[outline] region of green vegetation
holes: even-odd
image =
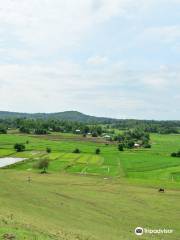
[[[132,178],[148,180],[149,179],[164,180],[171,181],[174,174],[174,172],[179,172],[180,168],[180,163],[179,158],[172,158],[171,153],[176,151],[179,148],[180,140],[178,135],[165,135],[151,134],[151,148],[125,149],[123,151],[119,151],[118,147],[115,143],[110,144],[106,144],[102,138],[102,143],[99,138],[96,143],[89,138],[84,141],[76,135],[73,139],[68,135],[66,139],[64,135],[49,135],[46,139],[43,136],[33,137],[29,135],[5,134],[7,135],[0,135],[0,144],[1,148],[0,152],[0,156],[6,156],[28,158],[29,160],[7,167],[12,169],[34,171],[33,165],[39,160],[48,157],[50,160],[49,172],[59,172],[78,173],[98,175],[113,177],[123,176],[127,178]],[[17,142],[26,143],[28,140],[29,144],[21,144],[26,146],[26,151],[20,152],[13,151],[14,146]],[[101,154],[96,154],[97,149],[99,149]],[[50,151],[47,152],[47,148],[52,150]]]
[[[118,150],[120,151],[124,151],[124,144],[120,143],[122,144],[118,144]]]
[[[56,113],[47,114],[43,113],[34,114],[20,113],[6,112],[0,111],[0,133],[7,133],[7,128],[9,132],[13,129],[18,129],[21,133],[43,135],[53,132],[70,133],[75,133],[82,134],[84,137],[90,133],[93,137],[97,137],[102,135],[102,133],[108,133],[112,140],[118,139],[119,135],[122,130],[129,132],[129,130],[138,129],[138,132],[154,133],[167,134],[176,134],[180,133],[180,121],[161,121],[143,120],[121,119],[116,119],[97,117],[89,116],[75,111],[71,111]]]
[[[100,154],[100,149],[98,147],[95,151],[95,152],[97,155]]]
[[[47,153],[51,153],[51,151],[52,151],[50,147],[47,147],[46,150]]]
[[[14,146],[14,148],[17,152],[21,152],[25,151],[25,144],[20,143],[16,143]]]
[[[171,156],[174,157],[180,157],[180,151],[176,152],[171,153]]]
[[[5,126],[1,124],[0,127],[0,134],[6,134],[7,133],[7,129],[6,126]]]
[[[0,198],[1,202],[0,209],[0,237],[8,233],[16,236],[16,239],[61,240],[98,240],[102,239],[107,240],[111,239],[116,240],[136,240],[134,233],[135,227],[140,226],[155,228],[174,228],[174,234],[170,235],[163,235],[163,240],[178,240],[179,236],[179,201],[180,193],[176,190],[169,190],[164,194],[159,194],[157,189],[144,187],[125,182],[121,180],[106,180],[96,177],[60,174],[51,174],[43,175],[31,173],[31,182],[27,181],[29,174],[27,171],[22,171],[17,174],[17,170],[1,170],[0,179],[0,189],[1,187]],[[162,239],[162,235],[156,235],[155,239],[159,240]],[[143,236],[142,240],[149,240],[150,236]]]
[[[0,134],[0,157],[13,157],[26,158],[26,160],[0,170],[0,199],[1,203],[0,210],[0,237],[6,234],[13,234],[18,239],[35,239],[90,240],[108,239],[119,240],[136,240],[134,233],[135,227],[140,226],[150,228],[172,228],[175,232],[171,235],[155,235],[156,239],[168,239],[177,240],[180,233],[179,216],[180,163],[179,158],[171,157],[172,152],[176,153],[180,145],[179,135],[173,134],[151,134],[148,143],[152,148],[141,147],[137,148],[124,148],[123,143],[105,141],[103,137],[96,138],[89,136],[85,138],[77,134],[56,133],[47,135],[13,134]],[[22,152],[16,151],[13,146],[17,143],[21,143],[27,148]],[[166,193],[159,193],[158,188],[164,188]],[[148,235],[144,235],[142,239],[150,239]],[[41,175],[40,172],[47,172],[48,168],[48,174]],[[119,146],[123,146],[123,152]]]
[[[80,153],[80,151],[77,147],[73,152],[74,153]]]
[[[37,167],[37,168],[42,170],[41,173],[47,173],[47,170],[49,166],[49,159],[45,158],[43,159],[42,159],[38,162]]]

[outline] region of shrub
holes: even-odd
[[[0,127],[0,134],[7,134],[7,129],[5,127],[1,126]]]
[[[123,144],[119,144],[118,147],[119,152],[120,151],[124,151],[124,148]]]
[[[21,152],[25,151],[25,145],[20,143],[16,143],[14,146],[14,148],[17,152]]]
[[[174,157],[180,157],[180,151],[176,152],[171,153],[171,156]]]
[[[92,135],[92,137],[98,137],[98,136],[97,132],[93,132]]]
[[[174,153],[171,153],[171,157],[176,157],[177,156],[176,152],[172,152]]]
[[[47,153],[51,153],[52,152],[51,148],[47,147],[46,150]]]
[[[95,151],[96,154],[100,154],[100,149],[98,147]]]
[[[73,152],[74,153],[80,153],[80,151],[77,147]]]
[[[151,148],[151,145],[148,143],[147,143],[142,146],[145,148]]]
[[[24,126],[21,126],[19,129],[20,132],[23,133],[30,134],[30,132],[31,132],[29,128]]]
[[[131,140],[129,141],[128,141],[126,145],[128,149],[129,147],[129,149],[133,148],[135,143],[133,143],[135,142]]]
[[[180,151],[177,152],[177,157],[180,157]]]
[[[42,169],[41,173],[46,173],[49,166],[49,160],[47,159],[42,159],[38,162],[37,167],[38,169]]]

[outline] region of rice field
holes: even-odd
[[[52,140],[52,135],[48,140],[48,136],[45,138],[40,136],[36,137],[25,135],[10,134],[8,135],[0,135],[0,157],[5,157],[9,156],[19,158],[27,158],[27,160],[8,167],[9,169],[24,170],[35,172],[39,171],[33,167],[40,159],[47,158],[51,161],[50,162],[48,171],[51,173],[56,172],[56,173],[65,172],[73,174],[84,174],[97,175],[107,177],[119,177],[129,179],[159,180],[180,183],[180,158],[173,158],[170,156],[171,152],[176,151],[180,149],[180,135],[164,135],[152,134],[151,139],[152,149],[138,149],[126,150],[122,152],[119,152],[116,144],[106,144],[97,142],[79,141],[72,142],[72,140],[65,139]],[[13,144],[18,143],[26,143],[26,151],[18,153],[13,149]],[[99,155],[95,154],[96,147],[101,151]],[[78,154],[73,152],[77,147],[81,152]],[[51,148],[52,152],[48,154],[46,150],[47,147]]]

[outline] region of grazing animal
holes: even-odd
[[[162,193],[164,193],[166,191],[162,188],[161,187],[158,191]]]
[[[29,184],[31,181],[31,177],[29,176],[27,180],[28,180]]]

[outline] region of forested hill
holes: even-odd
[[[31,126],[45,128],[42,126],[47,126],[51,128],[57,129],[62,128],[67,130],[73,128],[82,128],[89,125],[94,125],[99,126],[102,124],[106,124],[108,128],[115,129],[125,130],[136,129],[138,128],[147,132],[168,134],[171,133],[180,133],[180,121],[163,121],[147,120],[125,119],[118,119],[99,117],[91,116],[75,111],[68,111],[56,113],[33,113],[35,114],[27,113],[20,113],[16,112],[0,111],[0,132],[2,132],[1,129],[13,128],[17,128]]]
[[[0,119],[13,119],[17,118],[36,119],[50,119],[65,120],[81,122],[88,123],[96,122],[97,123],[112,123],[118,121],[115,119],[100,117],[90,116],[79,112],[77,111],[69,111],[54,113],[36,113],[32,114],[28,113],[10,112],[6,111],[0,111]]]

